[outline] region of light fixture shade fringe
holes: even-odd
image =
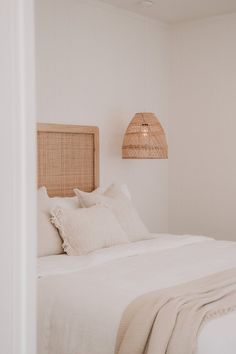
[[[124,136],[122,148],[122,158],[127,159],[168,159],[168,148],[165,134],[164,130],[156,116],[152,113],[136,113],[127,128]]]

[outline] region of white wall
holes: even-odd
[[[234,216],[236,191],[236,141],[235,137],[236,123],[236,15],[231,15],[184,23],[169,27],[162,24],[92,0],[36,0],[36,37],[38,121],[57,123],[90,124],[99,126],[101,135],[101,184],[106,185],[113,181],[125,182],[129,185],[137,207],[151,231],[167,231],[169,218],[169,231],[176,233],[191,233],[204,234],[221,238],[236,239],[236,224]],[[144,110],[153,111],[159,116],[167,132],[169,144],[169,161],[147,160],[122,160],[120,149],[125,128],[135,112]],[[169,187],[169,214],[168,213],[168,185]],[[169,126],[167,130],[167,120],[169,116]],[[169,165],[169,185],[168,182],[168,163]]]
[[[165,128],[167,128],[168,109],[167,104],[168,91],[169,55],[169,31],[165,25],[95,1],[67,0],[36,0],[36,33],[37,103],[37,119],[41,122],[96,125],[100,128],[101,154],[101,184],[106,185],[113,181],[126,182],[131,190],[136,205],[144,220],[149,227],[151,231],[167,231],[168,178],[167,171],[168,164],[167,160],[121,160],[121,148],[124,131],[135,112],[146,110],[154,112],[159,116]]]
[[[169,228],[171,232],[203,234],[223,238],[236,240],[236,140],[235,136],[236,128],[236,14],[178,25],[174,27],[172,41],[173,47],[171,81],[172,90],[170,98],[169,141],[170,148],[169,169]]]
[[[0,94],[1,98],[0,109],[1,124],[0,135],[0,153],[1,171],[0,175],[1,191],[0,207],[1,223],[0,238],[1,242],[0,257],[0,340],[1,346],[0,353],[5,354],[35,354],[35,348],[35,258],[36,254],[35,207],[35,109],[34,100],[35,96],[34,85],[34,41],[33,0],[1,0],[0,5],[0,43],[1,47],[0,64]]]

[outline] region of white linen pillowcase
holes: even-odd
[[[62,246],[62,241],[57,229],[51,224],[50,219],[50,211],[58,206],[66,208],[73,209],[78,208],[79,205],[77,196],[71,197],[53,197],[51,198],[48,196],[46,187],[40,187],[37,192],[37,254],[39,257],[42,256],[55,255],[64,253]]]
[[[103,195],[111,197],[126,196],[130,201],[131,199],[131,195],[127,185],[126,184],[122,184],[112,183],[107,189],[103,187],[98,187],[93,191],[89,193]],[[81,198],[80,198],[77,194],[78,198],[79,207],[85,207],[87,206],[83,203],[83,199]],[[74,190],[74,191],[78,189],[79,190],[78,188]]]
[[[126,234],[110,210],[106,207],[100,205],[96,205],[89,208],[79,208],[75,210],[64,209],[62,208],[57,208],[51,212],[51,221],[58,229],[63,241],[62,247],[68,255],[73,256],[86,254],[99,249],[129,242]]]
[[[106,190],[103,194],[94,192],[92,193],[83,192],[78,189],[74,189],[75,194],[78,196],[80,204],[84,207],[90,207],[94,205],[101,204],[106,206],[113,212],[123,229],[126,233],[130,242],[137,241],[151,238],[147,228],[143,222],[140,218],[131,201],[122,191],[117,185],[113,184]]]
[[[126,196],[129,200],[133,199],[131,197],[131,194],[129,190],[127,185],[126,184],[122,184],[112,183],[107,189],[103,191],[103,194],[106,196],[111,197]]]

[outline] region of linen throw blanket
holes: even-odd
[[[200,329],[208,320],[225,314],[236,309],[236,268],[234,268],[183,284],[169,288],[156,291],[146,294],[134,300],[127,308],[122,317],[117,337],[116,348],[116,354],[193,354],[197,346],[197,337]]]

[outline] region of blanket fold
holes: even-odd
[[[193,354],[197,347],[197,338],[200,330],[207,321],[213,318],[221,316],[236,309],[236,268],[234,268],[186,283],[169,288],[155,291],[141,296],[134,300],[126,309],[122,317],[117,337],[115,354]]]

